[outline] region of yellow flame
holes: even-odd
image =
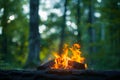
[[[55,64],[50,68],[53,69],[71,69],[72,67],[72,65],[69,65],[68,62],[71,61],[75,61],[80,63],[84,63],[85,59],[84,57],[81,57],[80,45],[78,44],[73,44],[73,45],[70,49],[66,43],[63,48],[63,51],[61,55],[59,55],[56,53],[54,53],[55,61],[54,59]],[[69,49],[72,53],[71,57],[68,56],[68,53]],[[87,64],[85,64],[86,69],[87,68]]]

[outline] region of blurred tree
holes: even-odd
[[[119,37],[118,37],[120,30],[118,26],[120,25],[119,21],[120,17],[119,16],[120,12],[119,8],[120,9],[118,4],[119,2],[119,0],[116,0],[112,1],[114,0],[107,1],[99,0],[95,2],[94,3],[94,4],[96,8],[94,10],[94,16],[96,16],[95,20],[94,21],[94,25],[93,25],[96,32],[96,41],[95,46],[97,46],[97,50],[96,53],[90,54],[89,57],[90,60],[88,61],[92,60],[90,66],[89,64],[90,68],[97,69],[104,69],[102,70],[109,69],[118,69],[120,68],[119,63],[120,65],[120,58],[117,56],[119,56],[119,52],[118,48],[120,48],[119,43]],[[104,66],[105,65],[107,66]]]
[[[63,53],[62,52],[62,50],[64,42],[65,38],[64,40],[65,36],[65,32],[66,22],[66,17],[67,5],[67,0],[65,0],[64,3],[64,12],[63,17],[63,21],[62,25],[63,23],[61,30],[60,34],[61,32],[60,39],[59,50],[59,54]]]
[[[109,61],[111,61],[111,65],[108,65],[107,67],[116,69],[120,68],[119,65],[120,67],[120,58],[117,56],[120,56],[120,52],[119,48],[120,50],[120,44],[119,46],[120,42],[119,43],[120,39],[120,35],[119,37],[120,33],[120,29],[119,25],[120,27],[120,21],[119,23],[120,19],[120,14],[119,16],[120,12],[120,4],[119,6],[120,1],[118,0],[112,0],[108,1],[103,1],[104,5],[101,10],[103,13],[102,20],[104,20],[108,23],[106,27],[107,30],[106,31],[107,35],[105,43],[106,43],[106,47],[108,48],[105,48],[106,52],[106,56],[109,56]],[[104,63],[106,64],[108,60],[107,61],[106,59]]]
[[[79,8],[81,8],[80,4],[81,0],[77,0],[77,7],[76,11],[77,11],[76,17],[77,21],[77,33],[78,31],[77,38],[77,42],[80,44],[82,44],[81,39],[81,29],[82,29],[80,25],[81,13],[81,9]]]
[[[2,53],[6,54],[7,55],[8,55],[8,41],[9,37],[8,39],[8,32],[7,34],[8,28],[8,22],[9,14],[9,10],[8,5],[10,1],[6,3],[6,1],[3,1],[2,4],[2,6],[4,10],[3,9],[3,14],[1,22],[1,26],[3,26],[2,33]],[[4,57],[4,59],[8,59],[8,57],[9,56],[6,56],[7,58]]]
[[[39,55],[40,51],[40,36],[38,26],[39,28],[39,18],[38,14],[39,6],[39,0],[30,0],[30,21],[29,25],[30,23],[29,34],[29,51],[28,58],[26,64],[25,68],[26,67],[31,67],[38,66],[40,63]]]
[[[94,19],[94,15],[92,14],[94,14],[93,7],[94,5],[93,0],[90,0],[88,6],[89,10],[88,17],[88,24],[89,24],[88,28],[89,42],[90,46],[89,44],[89,53],[92,53],[96,51],[96,49],[94,45],[93,44],[95,43],[95,39],[96,35],[95,34],[95,30],[93,26]]]
[[[28,30],[26,29],[28,29],[26,14],[24,14],[22,5],[26,3],[26,0],[21,1],[21,0],[14,1],[12,0],[1,0],[0,3],[0,26],[1,30],[0,39],[1,46],[0,47],[0,56],[2,56],[1,61],[0,59],[0,64],[3,66],[0,66],[2,68],[7,68],[9,69],[15,67],[20,67],[24,64],[25,60],[25,55],[27,52],[27,36]],[[9,5],[9,9],[8,7]]]

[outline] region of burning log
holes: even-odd
[[[84,69],[82,70],[86,69],[85,64],[84,63],[80,63],[75,61],[69,61],[68,64],[71,65],[72,65],[73,69],[81,69],[79,70]]]
[[[69,60],[68,65],[72,65],[72,68],[70,69],[77,69],[79,70],[84,69],[82,70],[86,69],[85,66],[85,64],[76,62],[77,61],[70,61]],[[37,67],[37,70],[40,70],[51,69],[51,65],[52,67],[55,63],[54,60],[52,60],[48,62],[41,65]]]
[[[37,70],[41,70],[50,69],[51,66],[54,65],[55,61],[54,63],[54,60],[50,60],[50,61],[41,65],[37,67]]]

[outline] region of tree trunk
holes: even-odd
[[[4,9],[2,18],[1,22],[2,28],[3,26],[2,33],[2,44],[1,42],[2,46],[2,52],[5,56],[2,58],[5,60],[9,59],[6,57],[9,57],[5,55],[8,55],[8,45],[7,47],[8,43],[8,38],[7,34],[8,22],[7,24],[8,18],[8,7],[6,6],[8,6],[6,2],[4,1],[3,5]]]
[[[77,42],[81,44],[81,35],[80,22],[80,15],[81,17],[80,8],[80,1],[82,0],[78,0],[77,3],[77,18],[76,16],[77,20],[77,26],[78,30],[77,28],[78,33],[77,38]]]
[[[94,13],[93,10],[93,1],[91,0],[89,6],[88,20],[88,22],[90,25],[88,29],[89,41],[89,45],[90,43],[89,48],[89,53],[93,53],[97,50],[96,49],[93,45],[95,42],[95,35],[96,37],[95,33],[95,29],[93,28],[93,24],[92,26],[94,20],[92,19],[94,19],[94,15],[92,14]],[[92,45],[91,46],[91,44],[92,44]]]
[[[101,40],[104,41],[105,39],[105,27],[102,23],[101,28]]]
[[[39,0],[30,0],[30,21],[29,36],[29,52],[27,61],[26,66],[29,67],[34,67],[39,65],[40,63],[39,57],[40,47],[40,35],[38,30],[39,22],[38,9],[39,11]]]
[[[64,42],[65,33],[66,21],[66,17],[67,5],[67,0],[65,0],[64,5],[64,10],[63,19],[63,23],[61,33],[60,39],[59,50],[59,54],[63,53],[62,52],[62,50]]]

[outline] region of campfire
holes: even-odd
[[[80,45],[78,44],[73,44],[72,47],[69,47],[66,43],[63,48],[63,50],[61,54],[55,53],[53,54],[55,58],[55,59],[48,61],[50,62],[45,63],[38,67],[38,69],[51,69],[54,70],[52,69],[57,70],[59,69],[60,70],[64,70],[79,69],[87,69],[87,64],[85,62],[85,58],[81,56],[82,52],[80,50]]]

